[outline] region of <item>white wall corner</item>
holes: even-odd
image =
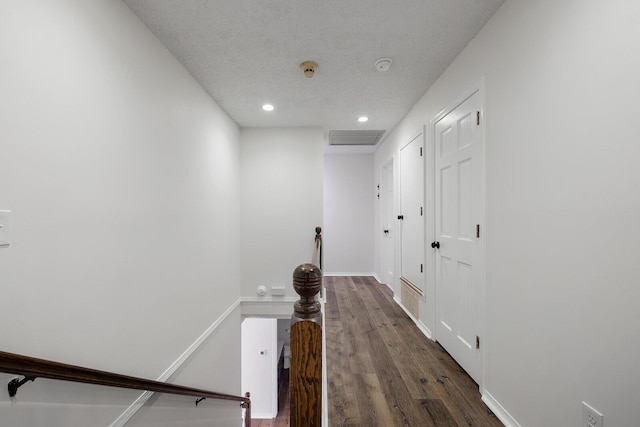
[[[435,341],[435,339],[430,329],[420,320],[416,323],[416,324],[420,331],[429,339],[433,341]]]
[[[501,404],[485,389],[482,394],[482,400],[487,406],[502,423],[507,427],[522,427]]]

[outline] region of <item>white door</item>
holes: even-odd
[[[401,279],[406,283],[410,284],[415,291],[422,295],[424,291],[424,190],[425,182],[423,148],[423,135],[421,134],[400,150],[400,214],[399,214],[401,230]]]
[[[382,167],[381,182],[381,186],[379,190],[381,215],[382,233],[382,263],[383,279],[388,286],[393,287],[394,283],[395,256],[394,243],[394,224],[396,220],[393,216],[393,172],[393,159]]]
[[[484,174],[482,160],[483,147],[480,119],[481,104],[479,92],[476,92],[436,122],[434,127],[435,197],[435,242],[430,245],[435,252],[436,272],[436,338],[476,382],[480,383],[481,369],[480,346],[480,291],[484,278],[484,252],[479,233],[484,219],[483,180]]]

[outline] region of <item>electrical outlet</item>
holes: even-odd
[[[603,414],[602,414],[594,408],[590,406],[590,405],[583,401],[582,404],[582,427],[604,427],[603,422]]]

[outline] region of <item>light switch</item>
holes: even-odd
[[[0,210],[0,246],[9,246],[10,242],[10,211],[4,211]]]

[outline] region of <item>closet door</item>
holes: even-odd
[[[401,246],[401,281],[408,285],[419,295],[424,295],[424,188],[425,180],[424,176],[423,135],[421,134],[400,150],[400,202]]]
[[[435,251],[436,295],[436,338],[443,346],[469,374],[479,384],[481,375],[480,340],[480,291],[484,278],[484,255],[479,233],[484,213],[483,188],[482,137],[480,121],[480,92],[476,92],[435,123],[434,133],[435,153],[435,240],[430,246]]]

